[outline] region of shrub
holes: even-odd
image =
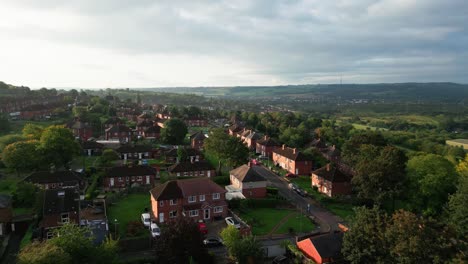
[[[277,195],[278,193],[278,188],[272,187],[267,187],[266,189],[268,194]]]
[[[135,236],[136,236],[139,234],[140,234],[145,231],[145,228],[143,224],[139,221],[129,221],[127,225],[126,235],[130,237]]]
[[[230,176],[216,176],[212,178],[213,182],[214,182],[219,185],[224,186],[229,185],[230,183]]]

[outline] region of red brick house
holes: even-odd
[[[351,182],[351,177],[347,175],[340,170],[335,166],[330,165],[332,164],[328,164],[323,167],[312,172],[312,178],[311,176],[312,186],[318,187],[318,191],[330,197],[334,197],[338,195],[350,195],[352,191]]]
[[[242,140],[247,146],[250,150],[252,150],[256,148],[256,141],[262,138],[261,137],[259,134],[252,130],[246,130],[245,132],[241,134],[241,138]]]
[[[81,174],[76,172],[66,170],[68,171],[42,171],[34,172],[30,175],[25,178],[24,181],[32,183],[37,185],[42,188],[46,190],[51,189],[56,189],[70,187],[75,187],[83,190],[86,186],[86,181]]]
[[[312,168],[312,160],[308,158],[302,153],[295,148],[290,148],[283,145],[281,148],[277,148],[273,150],[273,154],[272,158],[273,162],[289,172],[299,175],[310,175]]]
[[[147,139],[158,139],[160,138],[161,128],[159,125],[155,124],[154,125],[148,128],[144,131],[143,136]]]
[[[128,144],[124,144],[115,150],[119,153],[121,159],[125,160],[130,159],[148,159],[152,157],[152,149],[150,146],[144,145],[135,145],[133,146]]]
[[[5,236],[10,230],[10,223],[12,222],[13,214],[11,197],[9,195],[1,194],[0,195],[0,237]]]
[[[110,128],[115,125],[120,125],[124,123],[120,118],[116,117],[110,117],[110,118],[106,120],[103,124],[104,128],[106,129]]]
[[[70,223],[79,224],[80,204],[80,196],[78,190],[74,188],[67,188],[61,189],[46,190],[44,197],[43,216],[39,226],[42,230],[42,237],[45,239],[49,239],[53,237],[53,229],[61,226],[66,223]]]
[[[105,174],[104,178],[102,182],[104,188],[108,189],[117,188],[124,188],[129,187],[134,183],[138,184],[142,186],[153,186],[156,175],[156,170],[150,166],[140,165],[131,165],[125,166],[114,167],[107,170]]]
[[[208,126],[208,121],[206,119],[199,117],[190,117],[185,119],[184,118],[184,123],[185,122],[187,126],[198,127],[204,127]]]
[[[242,126],[236,123],[234,124],[233,125],[229,127],[229,135],[233,136],[237,136],[238,134],[243,132],[245,128]]]
[[[153,117],[152,115],[146,112],[144,113],[143,113],[137,117],[137,121],[139,122],[146,121],[151,121]]]
[[[120,125],[114,125],[107,129],[106,130],[105,135],[106,133],[106,140],[118,140],[121,142],[128,142],[132,139],[133,133],[133,131],[128,127],[124,125],[118,124]]]
[[[262,156],[271,157],[272,157],[273,150],[280,146],[281,145],[271,138],[265,135],[262,139],[257,140],[256,145],[256,153],[258,153],[262,155]]]
[[[200,131],[195,133],[190,136],[191,146],[191,147],[195,149],[201,150],[203,149],[204,141],[207,138],[203,132]]]
[[[92,127],[89,123],[78,120],[77,120],[70,124],[69,129],[71,129],[73,134],[75,137],[85,141],[92,137],[93,135],[93,131]]]
[[[216,171],[214,167],[209,163],[205,161],[194,162],[190,162],[184,161],[186,162],[180,162],[173,165],[168,168],[168,171],[171,176],[183,177],[192,176],[208,177],[208,178],[216,176]]]
[[[153,126],[153,122],[149,120],[143,120],[139,122],[138,122],[136,126],[136,135],[140,136],[144,136],[145,131],[151,127]]]
[[[80,143],[83,151],[83,154],[87,156],[94,156],[101,155],[104,147],[104,145],[99,143],[95,141],[84,141]]]
[[[256,172],[254,168],[251,167],[250,163],[247,165],[243,165],[235,169],[230,171],[230,177],[231,187],[242,190],[241,191],[245,198],[262,198],[266,197],[267,191],[266,192],[267,183],[266,179]]]
[[[196,178],[193,179],[170,181],[154,188],[150,192],[151,196],[152,218],[161,223],[169,222],[179,216],[188,217],[196,221],[200,220],[211,221],[215,219],[227,217],[227,203],[225,199],[225,195],[226,191],[208,178]]]
[[[343,259],[341,252],[343,236],[343,233],[331,233],[323,234],[308,238],[297,242],[296,244],[298,248],[304,255],[306,257],[313,260],[314,262],[319,264],[326,263],[336,263],[342,261]]]
[[[201,161],[205,159],[203,155],[198,149],[190,148],[185,148],[187,158],[186,161],[195,162]],[[166,161],[167,163],[171,163],[184,162],[182,161],[178,161],[178,149],[173,148],[166,152]]]

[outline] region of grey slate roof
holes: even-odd
[[[243,165],[235,169],[230,171],[230,174],[240,180],[238,181],[245,182],[254,182],[265,181],[265,178],[256,172],[253,168],[248,166],[249,165]]]

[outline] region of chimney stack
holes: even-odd
[[[326,168],[327,171],[330,171],[330,163],[327,163]]]
[[[293,148],[293,154],[296,154],[296,148]]]
[[[264,137],[264,140],[267,140],[268,139],[266,134]]]
[[[285,148],[285,144],[283,144],[282,147],[283,151]]]

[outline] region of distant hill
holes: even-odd
[[[196,87],[190,88],[186,87],[168,88],[143,88],[137,90],[191,94],[195,94],[210,97],[232,98],[249,100],[261,99],[287,98],[292,99],[307,99],[307,100],[320,98],[325,99],[353,100],[358,99],[369,100],[402,101],[432,101],[454,103],[463,101],[468,103],[468,85],[464,84],[448,83],[395,83],[393,84],[356,84],[300,85],[274,86],[250,86],[228,87]]]

